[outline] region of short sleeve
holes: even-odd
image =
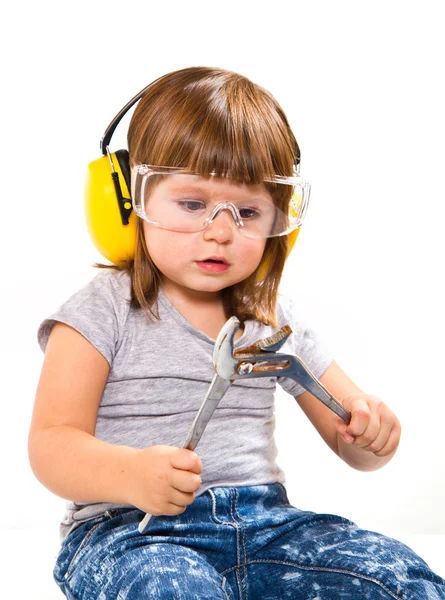
[[[56,322],[62,322],[72,327],[80,333],[105,357],[111,368],[113,360],[119,345],[119,340],[129,309],[129,301],[119,288],[119,283],[111,269],[98,272],[94,279],[74,294],[52,314],[42,321],[38,329],[37,337],[40,348],[45,352],[48,340],[53,327]]]
[[[280,295],[279,300],[279,309],[278,313],[279,317],[280,327],[285,324],[289,324],[293,332],[285,347],[280,350],[284,352],[289,351],[298,356],[307,366],[315,377],[319,379],[325,372],[334,359],[332,350],[330,346],[315,327],[307,322],[307,318],[300,316],[294,304],[291,300]],[[295,397],[306,391],[302,386],[292,379],[282,377],[277,379],[284,390]]]

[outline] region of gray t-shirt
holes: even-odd
[[[142,310],[130,307],[130,278],[126,272],[102,269],[90,282],[76,293],[39,326],[38,341],[43,352],[55,321],[66,323],[81,333],[108,361],[110,369],[98,412],[95,437],[110,443],[140,448],[156,445],[182,446],[214,375],[212,359],[214,340],[193,326],[169,301],[161,290],[158,299],[160,321],[150,321]],[[266,377],[234,382],[214,412],[195,451],[203,461],[202,484],[196,494],[200,495],[209,488],[217,486],[251,486],[285,481],[284,473],[276,463],[277,449],[275,441],[274,393],[277,377]],[[294,332],[279,351],[299,355],[318,379],[324,373],[332,360],[331,352],[321,342],[314,330],[299,322],[291,301],[280,295],[278,307],[279,328],[288,323]],[[113,508],[124,506],[113,503],[83,503],[69,502],[60,528],[61,540],[80,523]],[[235,343],[235,347],[244,347],[277,331],[256,321],[246,321],[243,334]],[[306,390],[290,379],[277,378],[280,385],[295,397]]]

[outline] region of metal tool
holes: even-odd
[[[294,380],[318,399],[349,424],[351,415],[341,404],[321,383],[298,356],[275,352],[280,349],[292,332],[291,328],[287,324],[270,337],[260,340],[249,346],[234,350],[234,336],[240,325],[238,318],[232,316],[222,328],[216,340],[213,355],[213,362],[216,373],[182,447],[193,451],[199,442],[206,427],[217,406],[228,389],[235,380],[259,377],[286,377]],[[152,516],[148,512],[138,527],[139,533],[144,533]]]

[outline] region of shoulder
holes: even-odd
[[[289,324],[293,330],[296,324],[302,326],[304,320],[303,311],[293,299],[283,293],[279,293],[277,299],[277,316],[279,327]]]
[[[59,321],[69,325],[81,333],[95,345],[99,348],[109,361],[112,354],[111,350],[104,352],[104,346],[115,347],[123,333],[130,309],[131,291],[131,283],[129,275],[125,272],[112,269],[101,269],[93,278],[72,295],[52,314],[41,323],[38,330],[38,339],[40,347],[45,350],[48,339],[55,322]]]
[[[130,309],[131,297],[131,281],[130,277],[126,272],[113,269],[101,269],[96,275],[79,290],[73,294],[63,306],[81,313],[95,314],[100,318],[101,315],[106,316],[111,313],[115,315],[119,321],[127,318]]]
[[[282,348],[281,352],[289,352],[299,357],[305,364],[317,379],[325,372],[333,360],[333,349],[331,343],[321,331],[313,313],[309,314],[308,309],[301,303],[279,294],[277,312],[279,327],[289,325],[292,330],[292,334]],[[279,378],[280,385],[289,393],[295,397],[303,393],[305,389],[296,381],[285,378]]]
[[[129,275],[125,272],[112,269],[101,269],[98,273],[78,290],[72,294],[62,306],[63,307],[81,311],[107,312],[112,308],[119,314],[126,311],[128,312],[131,298],[131,281]]]
[[[311,310],[301,302],[300,302],[280,293],[278,294],[277,313],[278,325],[281,329],[284,325],[289,325],[292,330],[292,339],[295,349],[299,350],[303,347],[308,347],[315,348],[316,346],[323,347],[330,353],[331,349],[330,343],[325,334],[322,333],[320,324],[316,316],[316,311]]]
[[[82,289],[86,292],[94,291],[95,293],[109,294],[119,301],[130,302],[131,298],[131,279],[127,272],[114,269],[101,269],[90,282],[85,285]]]

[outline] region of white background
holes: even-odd
[[[83,216],[83,182],[87,163],[99,156],[99,141],[106,127],[118,110],[143,87],[164,73],[189,66],[218,66],[239,72],[271,91],[285,111],[302,150],[301,174],[312,183],[311,203],[299,238],[286,266],[282,289],[290,293],[333,352],[338,363],[363,390],[384,400],[402,420],[403,432],[398,454],[388,466],[374,473],[359,473],[346,466],[327,448],[289,395],[279,391],[276,400],[278,462],[287,474],[287,488],[292,503],[300,508],[345,515],[363,527],[399,537],[415,534],[445,534],[445,501],[443,433],[445,418],[443,380],[445,321],[443,315],[445,94],[443,85],[444,43],[441,2],[342,1],[190,3],[113,2],[109,0],[81,8],[74,3],[22,2],[8,8],[1,41],[2,75],[2,289],[1,395],[3,399],[1,524],[5,529],[46,531],[55,541],[65,502],[44,488],[33,476],[27,460],[27,433],[43,356],[36,342],[38,323],[97,273],[90,265],[101,258],[88,237]],[[113,137],[112,149],[125,148],[126,118]]]

